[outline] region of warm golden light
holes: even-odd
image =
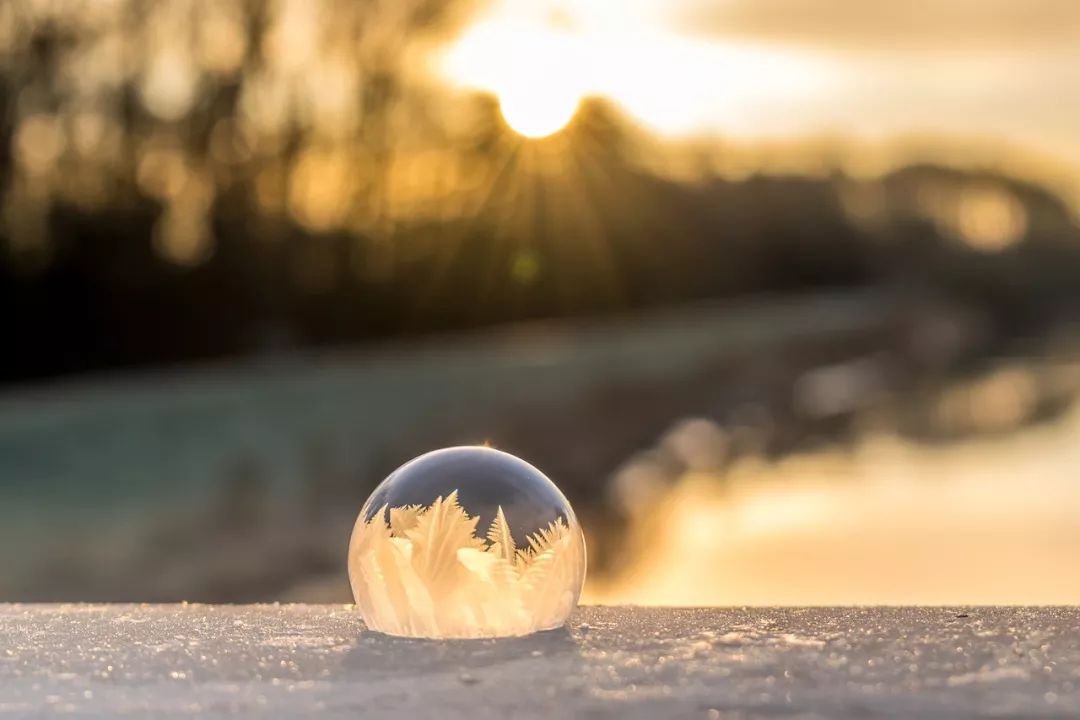
[[[585,93],[583,58],[576,38],[564,32],[540,27],[512,24],[480,23],[451,48],[445,60],[445,71],[463,84],[493,93],[498,99],[503,118],[513,130],[526,137],[538,138],[550,135],[562,129],[572,118]]]
[[[641,124],[664,136],[681,136],[700,130],[783,131],[788,106],[810,95],[820,94],[833,80],[833,68],[818,57],[779,48],[688,37],[657,21],[655,16],[601,0],[561,8],[558,12],[537,12],[532,4],[503,0],[451,42],[438,61],[438,73],[456,86],[493,93],[499,99],[506,122],[521,135],[536,137],[552,134],[568,123],[583,96],[608,98]],[[720,82],[703,84],[690,81],[698,75],[724,79]]]
[[[554,83],[535,86],[525,86],[508,90],[499,95],[499,104],[502,116],[508,125],[518,133],[526,137],[539,138],[554,134],[567,125],[572,118],[580,102],[580,96]]]
[[[1039,408],[1039,384],[1070,383],[1076,368],[1064,364],[1042,377],[1030,367],[1008,364],[950,389],[941,398],[938,421],[946,433],[983,432],[949,444],[927,445],[889,434],[868,434],[851,448],[808,451],[778,460],[753,456],[734,458],[725,470],[693,470],[672,478],[655,462],[658,454],[689,466],[687,447],[725,452],[722,429],[701,421],[671,429],[656,447],[637,456],[618,471],[609,489],[630,520],[629,549],[607,578],[597,576],[585,591],[585,603],[673,605],[758,605],[1067,603],[1080,594],[1080,577],[1071,572],[1080,532],[1074,521],[1080,500],[1070,469],[1075,466],[1080,409],[1074,409],[1051,425],[1026,425]]]

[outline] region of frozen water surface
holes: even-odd
[[[339,606],[63,605],[0,605],[0,717],[111,717],[120,715],[168,717],[508,717],[864,718],[1075,718],[1080,716],[1080,608],[862,609],[681,609],[589,607],[578,609],[567,628],[525,638],[501,640],[431,641],[391,638],[366,631],[357,611]]]

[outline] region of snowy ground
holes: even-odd
[[[441,642],[395,639],[368,633],[355,611],[339,606],[0,605],[0,717],[227,716],[278,717],[508,717],[869,718],[1080,717],[1080,608],[862,609],[663,609],[592,607],[579,609],[567,630],[513,640]]]

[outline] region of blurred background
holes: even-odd
[[[646,604],[1073,603],[1080,601],[1080,225],[1080,6],[1072,0],[948,0],[881,3],[840,0],[6,0],[0,13],[0,600],[350,601],[343,559],[352,522],[373,486],[403,461],[436,446],[485,442],[528,459],[549,474],[571,499],[587,531],[590,571],[585,601]]]

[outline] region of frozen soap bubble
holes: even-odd
[[[362,508],[351,537],[348,559],[349,578],[355,601],[368,627],[393,635],[435,638],[518,636],[563,625],[577,603],[584,580],[586,563],[584,539],[574,512],[560,490],[537,468],[510,454],[483,447],[454,447],[423,454],[397,469],[380,484]]]

